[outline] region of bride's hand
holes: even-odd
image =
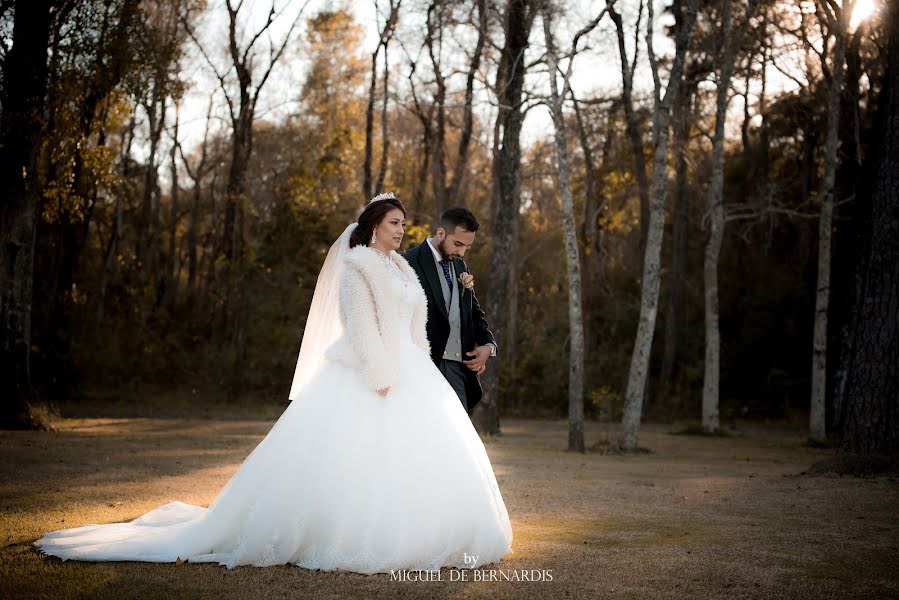
[[[379,395],[383,397],[387,395],[390,389],[389,385],[388,387],[376,390]]]

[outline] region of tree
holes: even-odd
[[[899,451],[899,326],[899,164],[895,161],[899,153],[899,10],[894,2],[885,12],[885,21],[888,25],[888,48],[884,83],[880,94],[876,132],[878,138],[869,159],[871,169],[870,206],[867,220],[868,234],[867,255],[857,262],[863,269],[861,290],[853,332],[852,353],[846,356],[847,381],[846,386],[845,422],[841,445],[842,451],[848,453],[898,455]]]
[[[686,0],[685,6],[678,0],[674,5],[676,35],[675,52],[667,86],[663,96],[658,65],[653,46],[653,31],[654,11],[652,2],[648,4],[646,44],[654,85],[653,141],[654,145],[650,212],[647,242],[645,250],[641,283],[641,301],[639,322],[630,365],[622,422],[623,430],[621,445],[624,450],[632,451],[637,448],[638,436],[657,312],[661,273],[660,260],[662,241],[664,230],[665,207],[668,177],[668,145],[671,105],[678,92],[681,82],[690,34],[696,18],[698,0]]]
[[[494,281],[489,293],[486,313],[493,318],[491,327],[501,353],[508,327],[515,326],[503,318],[510,297],[518,291],[513,276],[513,262],[518,250],[521,156],[521,131],[524,118],[523,86],[527,67],[524,57],[538,4],[535,0],[508,0],[505,7],[504,24],[505,42],[501,52],[499,65],[496,75],[495,93],[498,104],[494,133],[492,180],[493,186],[492,244],[488,269]],[[482,433],[496,434],[500,432],[499,416],[496,397],[499,377],[499,368],[487,369],[482,379],[483,399],[475,410],[475,422]]]
[[[759,5],[759,0],[748,0],[743,16],[732,15],[732,1],[723,0],[721,16],[724,39],[718,62],[718,73],[716,98],[715,127],[712,144],[711,167],[711,178],[708,189],[706,209],[709,226],[709,234],[704,255],[705,339],[705,369],[703,381],[702,412],[702,427],[707,432],[716,432],[719,427],[720,350],[718,271],[719,259],[725,224],[725,208],[723,203],[725,144],[724,130],[730,96],[730,84],[738,51],[741,49],[744,34]],[[740,20],[736,23],[732,22],[735,17]]]
[[[179,52],[178,18],[189,18],[190,7],[187,2],[139,2],[135,0],[119,0],[105,4],[89,3],[68,3],[69,12],[53,21],[50,55],[50,76],[46,98],[47,136],[42,153],[42,178],[35,248],[36,285],[33,306],[33,379],[45,396],[66,397],[73,386],[73,362],[70,339],[72,318],[76,308],[77,274],[87,246],[101,195],[115,187],[114,153],[107,145],[107,130],[113,127],[127,91],[158,108],[164,104],[163,96],[179,84],[171,68]],[[153,232],[159,205],[149,201],[158,199],[155,168],[145,171],[145,209],[138,223],[139,241],[147,230]],[[159,253],[149,252],[155,262]],[[147,255],[138,253],[138,262]]]
[[[185,155],[181,142],[177,138],[173,141],[178,150],[185,170],[193,183],[192,197],[187,235],[188,267],[187,292],[187,302],[192,305],[197,298],[198,260],[198,234],[200,218],[200,206],[202,197],[203,181],[206,177],[215,167],[216,161],[210,159],[209,147],[210,143],[209,135],[213,112],[215,92],[210,97],[206,115],[204,132],[199,151],[199,157],[192,166]]]
[[[246,224],[246,180],[253,148],[253,125],[260,95],[278,62],[292,39],[294,31],[308,5],[308,0],[299,8],[280,42],[276,42],[269,36],[268,60],[262,69],[257,70],[254,65],[256,58],[256,44],[292,4],[289,0],[278,10],[274,0],[265,21],[251,36],[245,45],[239,41],[239,15],[244,3],[240,0],[235,5],[233,0],[226,0],[225,5],[228,15],[228,49],[231,63],[224,72],[218,69],[191,29],[189,33],[218,80],[225,98],[232,128],[231,143],[231,155],[226,183],[222,247],[225,258],[228,294],[233,312],[232,340],[233,366],[230,373],[231,381],[229,396],[235,397],[242,389],[242,377],[246,346],[247,314],[248,310],[245,286],[241,282],[245,276],[244,247]],[[237,80],[236,91],[228,85],[227,76],[233,70]]]
[[[12,47],[6,55],[3,65],[2,105],[0,116],[0,189],[4,189],[4,198],[0,207],[0,391],[3,397],[0,424],[5,428],[35,427],[38,423],[31,409],[33,398],[30,370],[31,332],[31,314],[35,233],[35,216],[39,191],[36,186],[37,164],[44,131],[43,112],[48,76],[47,61],[51,20],[59,8],[50,0],[16,0]]]
[[[542,17],[551,95],[549,106],[554,126],[554,138],[562,204],[564,241],[568,285],[569,339],[569,429],[568,450],[584,452],[583,412],[584,408],[584,339],[580,261],[570,179],[570,165],[564,109],[564,99],[569,93],[571,75],[579,39],[594,29],[606,11],[601,12],[598,17],[575,35],[569,55],[567,69],[563,76],[561,92],[558,87],[557,71],[561,71],[552,28],[552,14],[554,7],[547,1],[542,10]]]
[[[380,192],[383,185],[387,167],[389,144],[387,132],[387,112],[389,71],[388,50],[390,42],[393,37],[399,15],[401,0],[391,1],[389,3],[389,12],[379,36],[379,42],[371,57],[371,78],[366,115],[366,132],[365,155],[363,170],[363,202],[367,202],[374,195],[376,190]],[[384,50],[384,66],[381,121],[382,131],[382,144],[381,161],[377,184],[372,181],[374,107],[378,73],[377,62],[382,46]]]
[[[665,305],[664,347],[659,379],[657,400],[659,405],[668,404],[674,381],[680,371],[679,366],[681,357],[686,317],[686,289],[688,282],[688,240],[690,220],[690,189],[688,156],[690,134],[694,127],[693,118],[694,98],[698,79],[705,75],[705,65],[699,61],[692,61],[672,110],[672,152],[674,156],[675,183],[674,188],[671,263],[668,279],[668,292]]]
[[[626,48],[625,30],[621,15],[615,8],[616,1],[608,2],[608,11],[616,29],[622,79],[622,104],[627,125],[627,134],[634,160],[634,174],[637,181],[640,200],[640,250],[645,249],[648,235],[650,205],[649,194],[649,187],[642,131],[633,98],[633,82],[639,54],[639,35],[643,11],[643,1],[641,0],[637,9],[637,15],[634,32],[633,57],[629,60]]]
[[[253,124],[259,97],[273,70],[291,41],[293,32],[308,4],[308,0],[299,9],[280,42],[276,43],[269,38],[268,60],[262,69],[255,69],[256,44],[292,3],[288,2],[280,9],[273,3],[265,21],[250,37],[249,42],[242,46],[239,40],[240,12],[243,7],[243,0],[234,5],[233,0],[226,0],[225,5],[228,15],[228,49],[230,60],[228,68],[223,71],[217,67],[191,27],[189,33],[217,79],[224,95],[232,127],[232,139],[231,158],[227,176],[223,247],[224,255],[229,264],[241,253],[243,229],[246,176],[253,145]],[[236,91],[229,86],[227,78],[232,69],[237,79]]]
[[[820,195],[821,203],[819,227],[817,276],[813,349],[812,380],[810,407],[809,437],[822,442],[826,437],[826,411],[828,316],[829,307],[835,180],[838,160],[840,103],[843,87],[846,36],[855,0],[844,0],[841,4],[835,0],[820,0],[816,3],[819,19],[833,38],[832,61],[827,110],[826,137],[824,155],[824,176]]]

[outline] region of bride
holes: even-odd
[[[34,543],[44,552],[61,558],[92,561],[217,562],[228,566],[293,564],[312,569],[353,571],[368,574],[404,569],[473,568],[496,562],[511,551],[512,532],[508,514],[485,449],[453,389],[431,360],[425,331],[426,297],[414,271],[397,251],[403,239],[405,208],[391,193],[376,196],[330,248],[316,285],[290,394],[291,404],[207,509],[179,502],[168,503],[131,522],[85,526],[48,533]]]

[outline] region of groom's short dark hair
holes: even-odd
[[[477,231],[480,225],[472,212],[462,206],[456,206],[448,209],[441,215],[438,227],[442,228],[449,233],[453,233],[457,226],[461,226],[464,230],[472,232]]]

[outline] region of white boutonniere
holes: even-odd
[[[458,279],[460,283],[464,288],[468,290],[472,290],[474,286],[474,277],[470,273],[466,272],[459,273]]]

